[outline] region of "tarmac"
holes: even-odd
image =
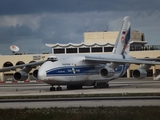
[[[93,88],[93,86],[83,86],[83,89],[73,90],[67,90],[66,86],[60,86],[62,87],[62,91],[49,91],[50,86],[46,84],[41,82],[37,83],[30,83],[12,84],[1,84],[0,87],[0,96],[17,96],[36,95],[59,95],[78,94],[105,94],[120,93],[124,94],[133,93],[160,93],[160,81],[156,81],[151,78],[142,79],[136,80],[138,79],[128,78],[119,78],[121,79],[114,80],[109,82],[110,87],[109,88],[97,89]]]
[[[62,91],[49,91],[50,86],[46,84],[41,82],[37,83],[25,83],[11,84],[13,83],[0,84],[0,96],[13,96],[42,95],[59,95],[80,94],[108,94],[119,93],[123,94],[134,93],[160,93],[160,81],[155,81],[151,78],[148,78],[139,80],[131,78],[119,78],[121,79],[114,80],[109,82],[110,87],[109,88],[99,89],[94,89],[93,86],[83,86],[83,89],[75,90],[67,90],[66,86],[60,86],[62,87]],[[142,100],[138,99],[132,100],[121,100],[117,99],[113,100],[95,100],[85,101],[87,100],[81,101],[74,101],[76,100],[70,101],[46,101],[40,102],[37,98],[37,102],[28,102],[30,101],[22,102],[11,102],[3,103],[5,102],[0,102],[0,108],[5,108],[3,109],[10,108],[37,108],[64,107],[90,107],[107,106],[105,107],[114,106],[120,107],[123,106],[160,106],[160,101],[159,99],[155,99],[149,100],[151,99],[146,100],[142,99]]]

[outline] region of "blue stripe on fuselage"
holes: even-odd
[[[58,76],[61,75],[65,76],[74,75],[80,75],[84,74],[82,75],[86,74],[85,75],[89,74],[90,75],[94,74],[98,74],[95,69],[95,66],[68,66],[64,67],[60,67],[49,70],[46,72],[47,76],[56,76],[54,75]]]
[[[92,75],[99,74],[99,70],[104,67],[105,67],[105,65],[103,66],[98,67],[92,66],[67,66],[55,68],[50,70],[46,71],[46,75],[49,77],[50,76],[68,76],[83,75]],[[123,65],[119,65],[115,70],[115,73],[119,73],[119,77],[123,76],[128,68],[130,66],[127,64]]]
[[[119,77],[122,77],[126,72],[129,67],[129,64],[120,65],[122,66],[122,69],[120,74]]]

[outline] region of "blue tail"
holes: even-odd
[[[130,50],[129,51],[130,47],[129,43],[130,39],[131,25],[130,18],[131,17],[128,16],[124,17],[122,26],[120,31],[119,32],[116,42],[114,48],[112,52],[114,54],[120,54],[124,56],[124,54],[127,54]]]

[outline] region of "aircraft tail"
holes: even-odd
[[[126,54],[130,51],[130,47],[129,43],[130,39],[131,25],[130,18],[131,17],[128,16],[124,17],[122,26],[119,32],[117,39],[115,43],[115,45],[112,52],[114,54],[120,54],[125,57],[124,54]]]

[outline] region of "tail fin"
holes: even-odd
[[[115,54],[120,54],[124,56],[124,53],[128,53],[130,51],[129,48],[130,50],[129,43],[130,39],[131,25],[130,18],[131,17],[127,16],[125,17],[124,17],[122,26],[120,31],[119,32],[117,39],[115,43],[114,49],[113,49],[112,53]]]

